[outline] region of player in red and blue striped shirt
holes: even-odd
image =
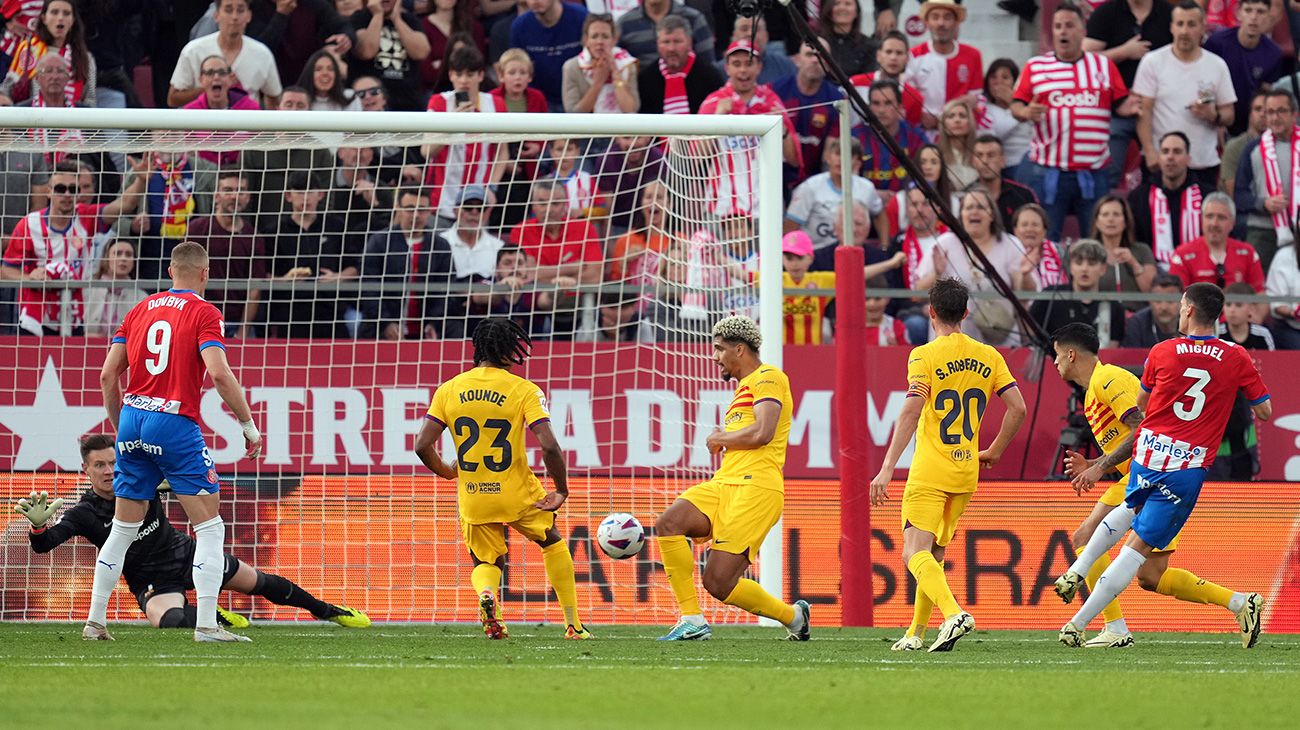
[[[1113,541],[1094,536],[1079,559],[1092,558],[1095,547],[1106,550],[1131,527],[1132,533],[1118,557],[1102,575],[1085,604],[1060,633],[1060,641],[1068,646],[1081,646],[1085,627],[1132,582],[1154,552],[1167,548],[1182,529],[1193,510],[1210,465],[1214,459],[1237,394],[1241,389],[1258,419],[1267,421],[1272,415],[1271,399],[1259,373],[1245,349],[1216,337],[1217,324],[1224,305],[1224,294],[1216,285],[1202,282],[1187,287],[1180,306],[1179,331],[1185,335],[1156,344],[1145,365],[1137,407],[1146,411],[1134,441],[1128,488],[1123,506],[1111,512],[1103,522]],[[1236,615],[1246,649],[1257,643],[1264,600],[1258,593],[1233,593],[1225,606]],[[1079,562],[1057,582],[1059,596],[1063,582],[1079,576]]]
[[[117,432],[117,470],[114,477],[115,511],[111,532],[97,554],[90,612],[82,637],[94,640],[112,640],[105,627],[107,602],[121,574],[125,555],[140,529],[158,484],[167,478],[192,524],[196,544],[192,568],[197,601],[195,641],[250,641],[216,626],[216,598],[223,582],[224,524],[219,514],[219,480],[198,424],[200,391],[205,373],[210,374],[217,392],[241,423],[246,443],[245,459],[256,459],[263,445],[242,389],[226,361],[222,318],[217,308],[203,299],[209,271],[207,250],[195,242],[185,242],[173,249],[170,268],[174,288],[143,300],[130,311],[115,334],[100,376],[106,410]],[[128,372],[127,391],[121,389],[122,372]]]

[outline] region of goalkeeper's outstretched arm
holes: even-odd
[[[89,534],[82,529],[87,520],[95,520],[88,507],[83,507],[80,503],[67,510],[57,523],[51,524],[51,520],[63,503],[62,499],[50,499],[47,492],[32,492],[28,497],[20,499],[14,506],[15,511],[27,518],[32,524],[29,534],[29,541],[33,551],[39,554],[47,553],[76,536]]]
[[[424,465],[438,476],[452,481],[458,478],[458,472],[456,466],[444,462],[436,449],[436,445],[439,441],[445,428],[444,424],[432,418],[426,417],[415,441],[414,452]]]

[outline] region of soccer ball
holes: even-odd
[[[597,541],[603,552],[612,558],[622,560],[637,555],[645,546],[645,530],[636,517],[628,513],[615,513],[606,517],[600,524],[597,531]]]

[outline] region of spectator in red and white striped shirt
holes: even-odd
[[[978,94],[982,88],[983,76],[982,56],[977,48],[956,41],[961,24],[966,19],[966,9],[952,0],[929,0],[921,5],[919,14],[930,32],[930,41],[913,46],[907,72],[907,79],[919,89],[924,99],[923,126],[930,131],[937,130],[944,107],[950,101],[966,94]]]
[[[441,231],[451,226],[456,220],[454,203],[462,188],[467,185],[493,186],[501,180],[506,146],[496,143],[479,142],[453,145],[428,144],[424,151],[430,162],[425,181],[431,186],[430,200],[439,220],[434,231]],[[452,52],[448,62],[448,75],[454,90],[434,95],[429,100],[427,110],[434,112],[482,113],[502,113],[506,111],[505,101],[496,95],[479,93],[487,64],[481,52],[473,46],[464,46]]]
[[[711,212],[720,217],[735,215],[751,215],[757,211],[757,137],[725,137],[716,141],[713,167],[709,182],[712,189]],[[756,80],[761,68],[761,61],[748,40],[737,40],[729,46],[725,55],[726,68],[729,80],[722,88],[708,96],[700,107],[700,114],[784,114],[784,107],[779,98],[768,87],[758,85]],[[783,115],[784,124],[783,155],[786,163],[797,167],[801,165],[801,152],[792,122]]]
[[[1030,153],[1021,170],[1021,182],[1031,187],[1050,215],[1049,239],[1058,240],[1066,215],[1074,215],[1082,223],[1088,220],[1096,200],[1108,190],[1108,178],[1104,171],[1109,161],[1108,138],[1113,106],[1128,110],[1134,103],[1113,61],[1102,55],[1083,51],[1084,23],[1080,8],[1067,2],[1057,8],[1052,18],[1054,52],[1029,59],[1019,79],[1012,104],[1013,113],[1018,119],[1035,123]]]

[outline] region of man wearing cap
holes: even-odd
[[[824,336],[829,337],[830,327],[826,325],[825,312],[834,297],[815,295],[786,295],[783,299],[784,327],[784,343],[788,345],[811,344],[822,344]],[[783,289],[835,289],[837,274],[833,271],[810,271],[815,255],[812,239],[802,230],[788,233],[782,238],[783,264]],[[864,279],[869,279],[897,268],[904,262],[900,252],[888,260],[864,266]]]
[[[506,243],[485,230],[488,200],[487,192],[482,185],[467,185],[461,189],[456,199],[456,217],[453,225],[437,235],[450,251],[452,267],[446,272],[433,272],[431,279],[460,284],[476,282],[491,281],[495,275],[498,254]],[[447,295],[445,318],[441,334],[446,340],[466,337],[465,327],[469,304],[469,292],[452,292]]]
[[[983,75],[982,57],[978,49],[957,41],[961,24],[966,18],[966,9],[954,0],[929,0],[921,5],[919,14],[929,30],[930,40],[912,48],[906,76],[919,89],[924,100],[923,125],[927,130],[936,130],[945,104],[953,99],[968,93],[977,93],[982,89]]]
[[[747,38],[732,42],[725,55],[728,82],[706,98],[699,110],[699,114],[781,114],[784,122],[783,157],[787,165],[801,167],[801,153],[793,125],[785,113],[784,105],[771,89],[756,83],[763,64]],[[711,190],[710,211],[719,217],[734,215],[751,215],[757,212],[757,137],[727,137],[717,141],[709,183]]]
[[[486,207],[490,202],[485,188],[480,185],[466,185],[457,196],[455,223],[440,234],[452,252],[452,276],[458,279],[473,277],[480,279],[490,279],[494,276],[498,251],[505,245],[504,241],[488,233],[485,226],[487,214]]]

